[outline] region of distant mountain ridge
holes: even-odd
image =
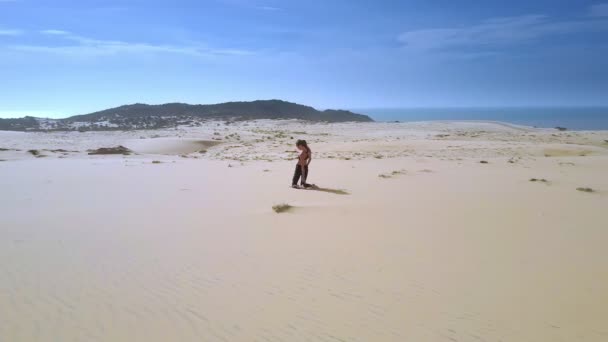
[[[171,127],[179,125],[200,125],[202,121],[213,119],[240,120],[273,119],[296,119],[320,122],[369,122],[373,121],[369,116],[344,110],[329,110],[319,111],[312,107],[280,100],[258,100],[249,102],[231,102],[207,105],[193,105],[182,103],[170,103],[158,105],[137,104],[127,105],[83,115],[78,115],[63,119],[46,119],[30,117],[14,119],[0,119],[0,130],[29,131],[66,130],[111,130],[134,129],[151,129]]]

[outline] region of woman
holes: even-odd
[[[292,182],[292,187],[298,189],[298,180],[301,179],[301,186],[305,188],[311,187],[311,185],[306,182],[308,174],[308,166],[312,158],[312,153],[305,140],[297,140],[296,145],[297,149],[301,151],[301,152],[298,158],[298,162],[296,166]]]

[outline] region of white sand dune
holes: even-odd
[[[176,155],[193,153],[201,151],[205,151],[209,148],[218,145],[219,143],[215,141],[200,140],[192,139],[157,138],[155,139],[135,139],[129,140],[124,143],[124,146],[132,150],[137,153],[148,154],[153,154]]]
[[[608,132],[582,132],[524,131],[488,123],[347,124],[328,125],[265,121],[151,132],[0,135],[0,147],[10,146],[21,151],[1,151],[0,171],[0,341],[534,341],[608,341],[608,215],[608,146],[601,146]],[[326,191],[289,189],[293,166],[293,140],[306,137],[314,151],[310,180]],[[123,144],[143,154],[127,156],[87,156],[86,148]],[[541,151],[572,144],[595,153],[544,156]],[[223,142],[200,156],[196,141],[206,139],[219,131]],[[270,207],[285,201],[295,210],[277,215]],[[36,147],[48,156],[39,159],[26,152]],[[59,148],[80,151],[65,155],[47,151]],[[129,144],[159,133],[163,138],[143,139],[141,145]],[[597,190],[593,194],[575,190],[582,186]],[[172,155],[192,152],[187,158]],[[532,177],[548,182],[529,182]]]

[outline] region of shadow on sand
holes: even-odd
[[[337,189],[325,188],[317,186],[318,185],[313,185],[313,186],[307,189],[308,190],[310,190],[324,192],[339,195],[349,195],[351,194],[347,191],[342,189]]]

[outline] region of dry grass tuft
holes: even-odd
[[[283,204],[279,204],[272,206],[273,211],[277,213],[282,213],[290,211],[290,210],[294,207],[286,203],[281,203]]]
[[[595,192],[595,190],[591,188],[587,187],[580,187],[575,190],[577,190],[583,192],[591,193]]]
[[[88,154],[91,155],[111,155],[116,154],[129,155],[131,154],[131,150],[123,146],[116,146],[118,147],[100,148],[99,148],[95,150],[90,150]]]

